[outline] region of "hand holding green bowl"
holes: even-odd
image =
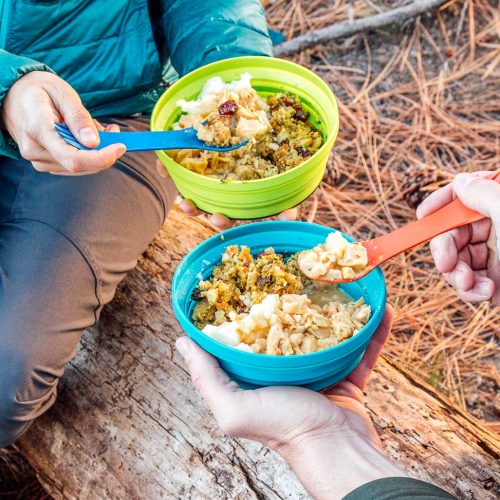
[[[338,107],[333,92],[322,79],[309,70],[289,61],[267,57],[249,56],[219,61],[200,68],[180,79],[165,92],[155,106],[151,121],[151,131],[168,130],[178,119],[181,113],[175,103],[180,99],[191,100],[197,97],[206,81],[215,76],[219,76],[226,82],[238,79],[245,72],[252,74],[252,85],[262,97],[279,92],[289,92],[298,96],[309,113],[312,125],[323,133],[324,143],[317,152],[298,166],[275,176],[250,181],[223,181],[193,172],[178,164],[163,151],[157,151],[158,157],[169,173],[181,195],[190,200],[201,210],[211,213],[220,213],[230,218],[251,219],[275,215],[299,204],[314,192],[323,177],[328,157],[336,138],[339,127]]]

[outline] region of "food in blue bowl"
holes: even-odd
[[[376,269],[361,280],[343,285],[338,290],[335,285],[312,284],[297,269],[294,254],[322,243],[333,230],[319,225],[300,222],[272,221],[236,227],[213,237],[199,245],[183,259],[175,273],[172,285],[172,299],[175,314],[187,334],[203,348],[217,358],[223,369],[243,387],[278,385],[300,385],[316,390],[321,390],[343,379],[356,367],[384,314],[386,299],[385,282],[381,271]],[[350,242],[355,241],[347,235],[343,235]]]

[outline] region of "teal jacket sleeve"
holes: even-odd
[[[184,0],[170,0],[164,2],[164,6],[161,23],[164,31],[166,44],[174,68],[181,76],[197,68],[212,62],[233,57],[248,55],[272,55],[272,45],[267,28],[265,16],[260,0],[192,0],[188,2]]]
[[[2,108],[2,104],[5,97],[11,86],[22,76],[32,71],[52,71],[49,67],[42,63],[28,58],[12,54],[0,48],[0,111]],[[19,158],[19,153],[16,145],[5,129],[0,128],[0,155],[7,156],[14,158]]]

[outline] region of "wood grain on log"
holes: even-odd
[[[292,55],[307,48],[336,39],[353,35],[360,32],[377,29],[394,23],[401,24],[409,19],[416,17],[426,12],[434,9],[444,4],[446,0],[415,0],[412,3],[371,16],[366,17],[355,20],[350,20],[322,28],[291,39],[276,46],[273,53],[277,57],[283,57]]]
[[[213,233],[199,221],[187,218],[174,209],[158,236],[120,287],[114,300],[105,310],[99,325],[85,333],[76,357],[66,371],[55,406],[36,423],[19,444],[55,498],[87,499],[108,498],[239,498],[300,499],[309,497],[283,460],[257,443],[224,437],[192,386],[184,365],[174,348],[174,341],[182,332],[172,312],[170,301],[170,281],[176,265],[189,249]],[[400,368],[394,360],[382,359],[369,385],[367,404],[390,458],[412,476],[433,482],[463,498],[493,499],[498,493],[498,442],[495,436],[472,417],[462,412],[426,384]]]

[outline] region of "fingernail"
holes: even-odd
[[[118,144],[117,157],[122,156],[126,151],[126,146],[123,144]]]
[[[186,362],[188,360],[190,351],[190,345],[189,341],[187,337],[182,337],[176,340],[176,347],[179,352]]]
[[[297,219],[298,214],[298,210],[297,208],[293,208],[283,212],[278,215],[278,219],[280,220],[291,221]]]
[[[84,127],[86,128],[82,128],[79,132],[81,142],[88,143],[93,143],[98,140],[98,137],[94,130],[93,130],[89,127]]]
[[[483,281],[479,283],[478,287],[478,291],[483,295],[489,298],[489,297],[491,294],[491,286],[490,282],[486,281]]]
[[[230,221],[224,216],[220,214],[212,214],[209,218],[209,222],[213,225],[219,230],[223,230],[229,227],[230,225]]]
[[[179,206],[180,206],[181,210],[188,215],[192,215],[194,214],[196,209],[187,201],[186,200],[182,200]]]

